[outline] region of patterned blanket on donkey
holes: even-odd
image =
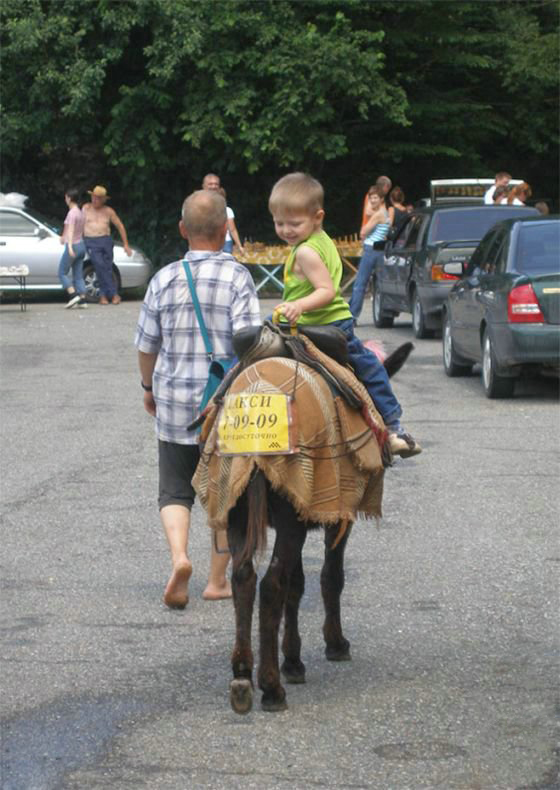
[[[282,455],[218,455],[218,432],[220,409],[216,403],[212,404],[201,434],[203,442],[200,461],[193,479],[194,488],[207,512],[209,526],[219,530],[227,528],[228,513],[247,486],[255,467],[261,469],[272,486],[292,502],[300,518],[322,524],[335,523],[343,519],[354,521],[358,515],[366,517],[380,517],[384,474],[382,447],[387,437],[385,426],[363,386],[350,371],[319,352],[306,338],[306,346],[334,372],[352,387],[365,404],[361,413],[352,408],[339,396],[335,396],[322,376],[308,367],[288,358],[264,359],[243,370],[232,384],[229,393],[283,393],[294,396],[292,407],[297,453]]]

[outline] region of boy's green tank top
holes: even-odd
[[[294,301],[308,296],[314,292],[314,287],[307,279],[302,280],[293,275],[292,270],[297,250],[302,244],[309,247],[316,251],[326,265],[335,289],[335,295],[332,301],[324,307],[302,314],[296,323],[304,325],[323,325],[352,317],[348,304],[342,296],[340,290],[343,268],[337,248],[332,240],[325,231],[319,231],[292,249],[287,259],[284,270],[284,286],[283,301]]]

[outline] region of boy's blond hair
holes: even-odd
[[[271,192],[269,200],[269,209],[272,215],[281,211],[292,213],[301,212],[312,215],[323,208],[324,198],[324,191],[322,185],[310,175],[300,172],[296,172],[287,175],[276,182]]]

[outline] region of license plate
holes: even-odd
[[[282,394],[244,393],[226,395],[220,413],[218,427],[218,451],[220,455],[289,454],[296,451],[293,446],[291,426],[292,422],[291,406],[288,395]]]

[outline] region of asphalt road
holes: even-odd
[[[190,604],[184,612],[168,612],[160,602],[170,563],[156,508],[156,447],[151,418],[143,412],[133,337],[139,302],[67,312],[60,303],[37,300],[22,314],[14,303],[0,305],[1,360],[2,546],[1,778],[3,790],[181,788],[323,788],[547,790],[558,787],[558,634],[560,547],[558,541],[560,428],[556,382],[526,382],[512,401],[487,401],[477,376],[449,381],[442,372],[440,340],[418,341],[412,359],[393,381],[409,428],[426,449],[419,458],[398,462],[387,474],[382,524],[356,523],[349,545],[342,615],[354,658],[351,663],[333,664],[323,660],[319,582],[322,551],[320,534],[310,535],[305,550],[306,586],[301,619],[307,685],[287,687],[289,710],[276,715],[256,710],[242,718],[228,708],[229,660],[234,632],[232,602],[205,603],[201,598],[208,568],[209,536],[202,510],[196,506],[190,546],[194,566]],[[391,330],[378,330],[390,351],[411,335],[408,315]],[[371,323],[357,329],[363,339],[375,335]]]

